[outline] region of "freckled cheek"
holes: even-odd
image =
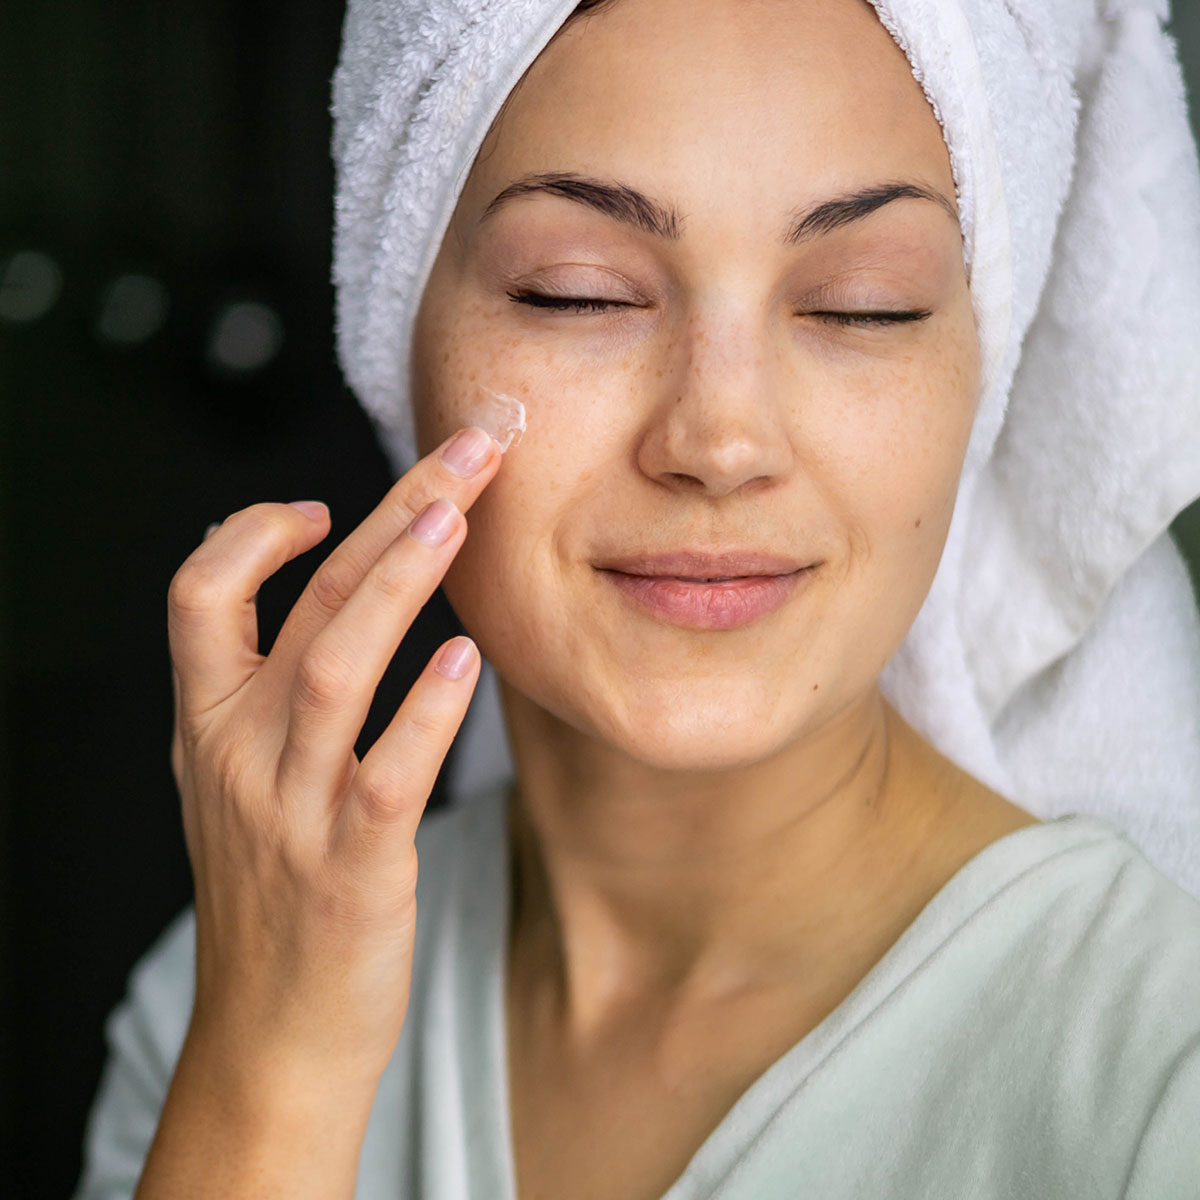
[[[494,493],[521,497],[523,503],[531,503],[530,490],[552,503],[615,458],[625,457],[620,446],[631,440],[640,420],[643,394],[638,382],[644,371],[636,362],[613,362],[603,371],[582,368],[566,351],[527,345],[520,337],[481,330],[479,337],[457,332],[447,339],[421,405],[422,441],[432,445],[461,425],[470,423],[472,413],[491,403],[484,388],[520,399],[526,410],[526,429],[519,442],[507,452],[500,473],[481,498],[480,504]]]
[[[435,331],[430,340],[432,348],[419,355],[414,367],[414,392],[415,414],[421,448],[425,452],[457,429],[476,422],[494,402],[487,392],[492,391],[516,396],[526,403],[527,381],[537,374],[536,365],[517,337],[492,333],[477,337],[472,327],[459,324],[438,337]]]
[[[518,443],[508,450],[498,473],[468,513],[470,534],[447,579],[447,593],[468,603],[475,588],[492,588],[493,602],[506,603],[494,590],[527,589],[596,533],[593,526],[604,519],[604,486],[627,458],[634,413],[631,365],[618,363],[605,373],[580,370],[568,353],[536,346],[486,326],[454,330],[443,339],[429,382],[422,441],[432,445],[470,419],[471,405],[478,402],[480,385],[519,398],[526,407],[527,429]]]

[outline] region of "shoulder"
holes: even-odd
[[[134,967],[130,975],[126,998],[110,1017],[107,1028],[110,1042],[136,1039],[140,1047],[164,1063],[173,1062],[185,1037],[194,992],[195,948],[195,912],[190,905],[173,919]],[[471,838],[477,818],[471,806],[447,806],[425,814],[414,838],[418,853],[420,879],[418,886],[422,899],[430,900],[451,879],[465,843]]]
[[[105,1024],[109,1055],[89,1119],[85,1142],[85,1168],[76,1199],[133,1194],[187,1033],[195,989],[195,913],[189,905],[166,928],[132,969],[124,998]],[[488,845],[504,809],[484,796],[479,806],[449,807],[425,814],[415,838],[418,854],[418,941],[427,947],[438,939],[440,929],[453,917],[470,870],[471,854]],[[417,952],[417,976],[426,967],[428,952]]]
[[[147,1062],[159,1065],[169,1079],[186,1035],[195,987],[195,909],[190,905],[177,915],[142,956],[130,973],[125,1000],[112,1012],[105,1028],[113,1053],[138,1052]],[[464,814],[458,807],[442,807],[423,816],[415,839],[419,865],[418,895],[427,908],[435,902],[451,878],[458,851],[465,837]]]
[[[887,1085],[883,1125],[902,1120],[919,1135],[885,1162],[900,1162],[916,1179],[929,1171],[953,1180],[969,1168],[996,1184],[986,1195],[1081,1195],[1138,1200],[1190,1194],[1181,1182],[1200,1178],[1200,1138],[1180,1135],[1200,1106],[1200,903],[1157,870],[1118,828],[1098,818],[1077,814],[1020,828],[996,841],[967,863],[898,943],[891,967],[863,990],[875,1008],[854,1038],[860,1042],[854,1085],[863,1077],[921,1081],[904,1092]],[[966,1146],[961,1139],[976,1114],[992,1132]],[[1126,1180],[1146,1180],[1123,1194]]]
[[[1093,946],[1097,962],[1106,960],[1119,968],[1111,978],[1124,978],[1133,989],[1144,986],[1146,981],[1200,984],[1200,901],[1158,870],[1124,832],[1110,822],[1097,817],[1077,815],[1067,820],[1076,822],[1087,837],[1065,843],[1065,852],[1047,865],[1049,873],[1057,878],[1061,901],[1078,924],[1075,935],[1081,948]],[[1189,1014],[1200,1023],[1200,1008]]]
[[[1200,1111],[1200,1038],[1196,1038],[1164,1072],[1160,1092],[1146,1122],[1133,1160],[1123,1200],[1148,1200],[1193,1194],[1200,1179],[1200,1143],[1196,1137],[1197,1115]]]
[[[1008,923],[1011,940],[989,982],[996,990],[992,1017],[1010,1045],[1021,1045],[1025,1073],[1045,1109],[1058,1145],[1093,1145],[1097,1129],[1107,1130],[1110,1151],[1137,1146],[1157,1184],[1165,1184],[1165,1148],[1185,1113],[1193,1123],[1200,1101],[1200,902],[1156,869],[1118,827],[1099,818],[1078,814],[1017,832],[1009,841],[1038,844],[1024,864],[1016,858],[1011,878],[986,907],[994,923]],[[1200,1173],[1200,1143],[1192,1138],[1188,1170]],[[1129,1195],[1174,1195],[1182,1193],[1161,1187]]]
[[[1046,973],[1058,1004],[1078,1003],[1078,1023],[1122,1019],[1131,1037],[1142,1027],[1147,1037],[1176,1038],[1180,1046],[1200,1031],[1200,1009],[1190,998],[1200,994],[1200,901],[1162,874],[1116,825],[1095,816],[1076,814],[1025,828],[998,842],[991,852],[1009,855],[1008,877],[986,906],[999,916],[1010,915],[1031,969]]]
[[[109,1054],[88,1121],[84,1144],[85,1167],[76,1196],[81,1200],[134,1193],[188,1027],[194,991],[194,911],[190,906],[175,918],[132,970],[125,998],[109,1017],[105,1029]]]
[[[136,1033],[140,1047],[165,1066],[173,1063],[184,1040],[191,1011],[195,979],[195,911],[191,904],[175,917],[137,963],[130,974],[126,999],[110,1016],[107,1029],[110,1042],[118,1042]]]

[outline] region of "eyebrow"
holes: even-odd
[[[665,240],[679,240],[684,220],[675,208],[661,204],[628,185],[600,180],[571,173],[542,173],[523,177],[503,189],[485,208],[480,218],[480,224],[508,201],[519,196],[542,192],[560,196],[588,206],[615,220]],[[936,203],[959,226],[956,209],[948,198],[934,189],[913,182],[885,182],[831,198],[800,212],[794,219],[783,239],[785,244],[797,244],[828,233],[862,219],[891,202],[902,199],[919,199]]]
[[[628,185],[606,182],[573,174],[536,174],[521,178],[504,189],[486,207],[480,219],[481,223],[506,202],[518,196],[539,192],[547,192],[587,205],[620,222],[632,225],[646,233],[668,240],[678,240],[681,235],[682,220],[674,209],[662,206]]]
[[[864,218],[889,203],[901,199],[923,199],[939,205],[960,229],[957,211],[951,201],[941,193],[919,184],[902,182],[883,183],[825,201],[808,210],[796,219],[785,237],[786,244],[795,244],[832,231]]]

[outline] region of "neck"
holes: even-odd
[[[842,952],[906,873],[945,817],[947,788],[939,757],[873,692],[812,735],[764,761],[738,769],[690,774],[651,768],[575,731],[506,687],[505,706],[520,784],[512,799],[514,894],[513,949],[550,979],[571,1022],[583,1028],[616,1007],[651,994],[700,999],[779,982],[817,969]]]

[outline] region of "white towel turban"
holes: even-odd
[[[1083,811],[1117,823],[1163,872],[1200,897],[1200,626],[1188,577],[1166,527],[1200,492],[1200,181],[1175,49],[1163,29],[1167,0],[871,0],[881,19],[905,52],[942,125],[955,175],[984,365],[983,391],[945,551],[928,598],[881,684],[901,713],[950,759],[1042,818]],[[333,103],[337,181],[334,271],[340,363],[400,472],[412,462],[408,350],[422,292],[472,161],[503,100],[575,6],[576,0],[349,0]],[[482,683],[464,734],[461,791],[510,770],[491,678]]]

